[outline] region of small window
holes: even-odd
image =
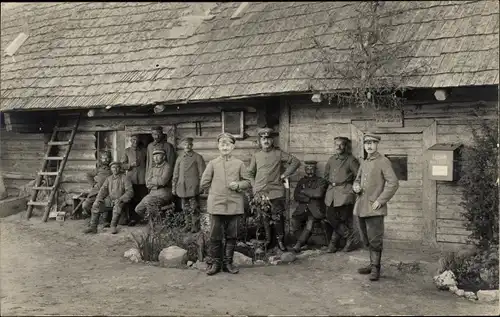
[[[222,132],[228,133],[232,134],[235,138],[240,139],[244,138],[244,111],[222,111],[221,114],[222,128]]]
[[[386,155],[387,158],[391,161],[393,169],[394,169],[395,173],[399,180],[405,181],[408,180],[408,159],[407,155]]]

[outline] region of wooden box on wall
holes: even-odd
[[[429,178],[433,180],[446,181],[456,181],[459,176],[459,170],[458,159],[459,151],[458,151],[462,144],[450,143],[442,143],[440,144],[436,144],[430,147],[427,154],[429,159],[429,163],[428,168]]]

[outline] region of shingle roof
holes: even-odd
[[[111,105],[140,105],[161,102],[176,102],[197,101],[246,96],[309,91],[312,77],[320,78],[325,76],[311,35],[318,36],[338,49],[342,48],[341,35],[348,31],[350,20],[356,6],[356,2],[250,2],[239,19],[229,19],[241,3],[121,2],[30,3],[2,11],[1,32],[1,110],[53,108],[87,108]],[[430,67],[423,73],[408,79],[407,85],[413,87],[443,87],[499,84],[499,3],[489,1],[455,1],[387,2],[403,11],[396,19],[393,39],[401,41],[413,41],[409,64],[427,62]],[[29,38],[12,57],[4,56],[4,50],[17,35],[29,27]],[[327,81],[330,89],[341,88],[341,80],[331,78]],[[414,29],[416,36],[410,39],[404,37]],[[341,50],[338,58],[341,63]]]

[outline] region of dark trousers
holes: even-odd
[[[285,205],[285,198],[278,198],[274,199],[270,200],[272,206],[271,211],[271,219],[273,220],[275,228],[276,235],[280,237],[283,237],[285,233],[285,227],[284,229],[285,221],[285,215],[284,215],[286,210]]]
[[[129,221],[139,221],[141,217],[134,211],[136,207],[144,197],[148,194],[148,190],[145,184],[134,184],[132,185],[133,187],[134,195],[131,201],[130,202],[130,206],[128,214]]]
[[[347,235],[352,233],[353,223],[353,204],[348,204],[350,205],[345,205],[337,207],[333,207],[331,206],[327,208],[326,214],[326,218],[328,222],[331,226],[334,231],[338,234],[344,238],[348,238]]]
[[[384,224],[384,216],[374,216],[370,217],[357,217],[361,238],[365,246],[369,248],[372,251],[381,252],[383,248]]]
[[[228,240],[236,240],[238,235],[238,231],[239,223],[241,215],[211,215],[210,238],[211,243],[220,243],[225,237],[226,241]]]

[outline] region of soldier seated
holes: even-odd
[[[294,195],[294,199],[299,203],[296,209],[292,215],[292,228],[296,235],[300,232],[302,227],[304,227],[299,237],[297,242],[293,248],[296,253],[300,252],[301,247],[306,244],[312,233],[314,223],[322,220],[325,216],[325,208],[322,199],[326,190],[327,182],[316,175],[316,161],[305,161],[305,170],[306,176],[300,179],[295,189]]]
[[[102,213],[108,208],[112,208],[113,213],[112,214],[111,226],[113,235],[117,233],[117,225],[121,214],[125,207],[125,204],[131,200],[133,196],[133,188],[130,180],[121,170],[121,162],[114,162],[110,164],[112,175],[107,177],[99,191],[91,210],[92,214],[91,213],[90,227],[83,232],[86,233],[97,233],[97,227],[100,215]]]
[[[149,191],[148,195],[146,195],[136,207],[135,211],[139,216],[144,217],[147,215],[157,217],[159,216],[160,208],[165,205],[169,204],[172,200],[172,190],[171,186],[172,170],[170,166],[165,160],[166,152],[163,148],[155,148],[153,151],[153,161],[154,165],[147,171],[146,180],[146,185]]]

